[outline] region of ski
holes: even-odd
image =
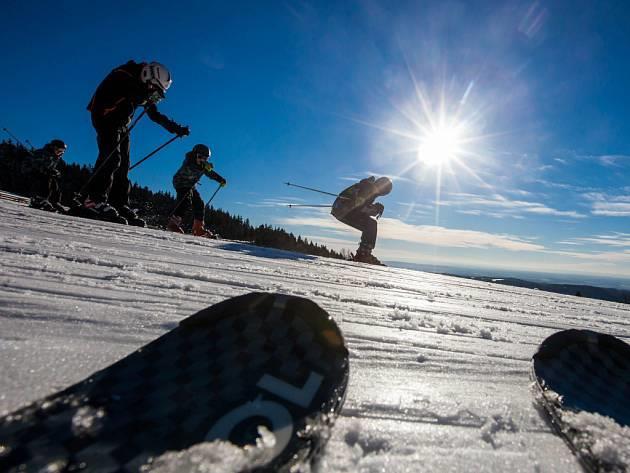
[[[0,418],[0,472],[60,471],[137,472],[149,468],[156,459],[166,452],[181,451],[203,442],[224,441],[243,447],[254,444],[266,429],[274,435],[263,464],[257,466],[257,471],[289,471],[297,465],[314,459],[327,440],[329,431],[343,403],[348,379],[348,354],[341,332],[328,313],[308,299],[279,294],[251,293],[218,303],[182,320],[176,328],[124,358],[76,384]]]
[[[623,428],[630,426],[630,346],[616,337],[588,330],[576,330],[572,329],[556,333],[544,340],[533,357],[531,375],[534,382],[535,397],[546,413],[554,429],[565,441],[587,471],[596,473],[603,472],[621,473],[626,471],[624,463],[615,456],[615,448],[627,449],[630,432]],[[596,444],[602,440],[608,444],[607,449],[595,448]],[[615,445],[624,435],[628,437],[619,445]],[[604,439],[608,434],[611,439]]]

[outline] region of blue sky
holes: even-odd
[[[130,59],[159,61],[170,67],[174,82],[159,110],[191,128],[193,133],[132,172],[131,178],[156,190],[172,190],[171,179],[187,150],[200,141],[211,145],[216,170],[228,179],[228,187],[218,194],[215,205],[259,223],[278,225],[332,247],[356,249],[359,233],[336,222],[325,209],[287,208],[285,203],[328,204],[329,197],[285,186],[286,181],[336,192],[365,175],[387,175],[394,179],[394,191],[382,200],[387,210],[380,222],[376,256],[385,260],[630,277],[630,150],[629,33],[630,7],[623,2],[364,1],[190,2],[21,2],[9,0],[3,4],[3,73],[0,77],[0,125],[39,146],[55,136],[68,141],[67,161],[92,164],[96,155],[95,136],[85,107],[99,81],[114,67]],[[144,119],[132,135],[132,163],[170,137],[164,130]],[[207,199],[216,185],[206,180],[199,189]]]

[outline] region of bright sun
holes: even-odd
[[[442,166],[457,158],[461,145],[461,137],[459,131],[454,127],[442,126],[427,131],[420,139],[420,143],[417,153],[417,159],[424,164],[431,166]]]

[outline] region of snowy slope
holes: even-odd
[[[315,469],[321,472],[486,471],[505,472],[581,472],[579,464],[532,404],[529,375],[530,359],[540,341],[557,330],[574,327],[598,330],[630,339],[630,312],[628,306],[401,269],[375,267],[260,248],[234,242],[206,241],[198,238],[54,215],[2,200],[0,230],[0,411],[10,410],[80,380],[161,335],[193,312],[229,297],[253,291],[273,291],[310,297],[333,315],[343,331],[351,353],[351,377],[346,403],[322,460]],[[228,460],[223,469],[237,468],[237,460]]]

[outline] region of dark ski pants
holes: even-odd
[[[371,216],[361,211],[359,208],[348,213],[342,218],[337,218],[342,222],[362,232],[360,246],[369,247],[370,250],[374,249],[377,236],[377,220]]]
[[[97,202],[107,202],[114,207],[119,208],[129,204],[130,183],[128,177],[130,162],[130,144],[128,131],[126,127],[96,127],[99,154],[94,167],[95,172],[88,188],[88,193],[91,199]]]
[[[52,203],[59,203],[61,198],[61,194],[57,176],[35,172],[29,176],[30,188],[30,196],[33,197],[37,196],[45,199]]]
[[[203,220],[204,216],[205,204],[199,193],[195,187],[191,188],[176,188],[177,196],[177,202],[179,202],[173,213],[175,215],[181,218],[183,218],[186,213],[192,206],[194,220]]]

